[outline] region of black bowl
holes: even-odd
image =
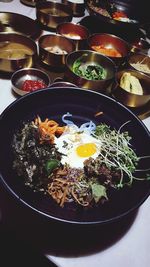
[[[79,24],[85,27],[89,30],[90,34],[99,33],[107,33],[115,35],[123,39],[127,42],[132,44],[138,41],[142,38],[145,39],[146,37],[145,33],[143,32],[141,28],[137,28],[137,27],[133,30],[126,30],[126,28],[119,26],[117,28],[116,24],[111,23],[100,20],[98,16],[93,14],[86,16],[80,20]]]
[[[120,27],[128,29],[134,29],[135,27],[139,27],[139,14],[137,10],[133,4],[126,3],[125,1],[119,1],[115,0],[107,1],[103,0],[99,1],[95,0],[87,0],[85,1],[86,3],[87,9],[89,12],[89,14],[96,15],[100,20],[105,22],[111,24],[115,25],[116,27]],[[123,12],[130,20],[131,21],[124,21],[116,19],[115,20],[113,16],[115,11]]]
[[[16,199],[18,203],[21,203],[23,208],[32,211],[42,217],[51,220],[74,224],[86,224],[90,225],[108,223],[113,222],[127,215],[139,207],[146,199],[149,195],[150,191],[150,181],[135,181],[131,187],[127,187],[112,194],[110,201],[106,202],[102,205],[97,206],[89,209],[79,208],[75,209],[67,205],[63,208],[53,202],[50,197],[36,193],[22,185],[19,178],[15,174],[12,168],[13,155],[12,146],[11,146],[13,134],[22,126],[23,122],[33,120],[34,117],[38,115],[43,118],[50,116],[55,120],[60,121],[61,116],[68,111],[73,114],[74,121],[79,124],[92,120],[97,124],[103,122],[117,129],[125,122],[130,121],[123,129],[127,130],[132,137],[132,143],[138,155],[149,155],[150,139],[150,133],[144,125],[131,111],[121,104],[114,100],[97,92],[76,88],[49,88],[26,95],[12,103],[2,114],[0,118],[0,145],[1,149],[0,158],[0,175],[2,184]],[[100,116],[94,116],[94,114],[100,110],[104,113]],[[149,168],[150,162],[147,162]]]

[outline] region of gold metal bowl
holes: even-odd
[[[44,26],[51,29],[51,30],[55,30],[58,25],[59,24],[63,22],[70,22],[72,19],[73,15],[72,11],[70,7],[64,4],[50,1],[41,1],[36,4],[36,16],[38,21]]]
[[[69,39],[73,40],[76,46],[76,50],[85,49],[86,49],[87,44],[87,40],[89,36],[89,32],[87,28],[81,25],[70,22],[65,22],[67,23],[63,23],[59,24],[56,30],[57,33],[63,36],[64,36]]]
[[[142,73],[135,70],[127,69],[126,69],[116,73],[115,78],[115,83],[112,90],[112,94],[118,101],[122,103],[126,106],[130,107],[135,108],[141,107],[147,104],[150,100],[150,77]],[[127,91],[120,86],[120,80],[122,76],[125,72],[129,73],[135,77],[139,80],[143,90],[143,94],[142,95],[131,93]]]
[[[55,81],[57,82],[53,82],[50,87],[78,87],[76,85],[69,82],[63,81]]]
[[[71,7],[69,8],[71,8],[73,12],[73,16],[77,17],[84,16],[85,9],[85,5],[84,0],[73,1],[73,0],[72,1],[66,0],[62,0],[63,3],[69,6]]]
[[[116,70],[116,66],[114,62],[112,60],[105,56],[100,54],[93,51],[85,50],[80,50],[70,53],[66,58],[66,69],[65,76],[67,80],[75,84],[80,87],[87,89],[89,89],[103,93],[106,93],[107,90],[111,84],[114,80]],[[99,80],[91,80],[80,76],[75,73],[74,74],[73,67],[74,63],[78,58],[82,64],[85,65],[100,65],[106,72],[106,78]]]
[[[61,68],[65,66],[66,58],[67,54],[68,54],[75,50],[75,44],[70,40],[60,35],[48,34],[46,35],[44,35],[39,38],[39,59],[45,64],[49,66]]]
[[[19,69],[27,67],[33,67],[35,64],[37,57],[37,46],[35,42],[30,38],[24,35],[15,33],[0,33],[0,71],[5,72],[13,72]]]
[[[124,63],[126,60],[130,52],[130,46],[126,41],[119,37],[112,34],[106,33],[98,33],[91,35],[88,39],[88,45],[91,50],[101,53],[113,60],[117,66]],[[111,55],[111,50],[113,53],[113,51],[117,53],[115,53]],[[98,50],[100,46],[101,50]],[[101,51],[103,52],[100,52]]]
[[[0,12],[0,32],[16,33],[20,33],[32,38],[35,39],[38,37],[39,37],[41,31],[40,28],[36,22],[36,21],[28,17],[21,14],[9,12]]]
[[[30,80],[35,81],[39,81],[46,85],[46,87],[49,87],[50,83],[50,79],[48,75],[43,71],[39,69],[35,68],[25,68],[20,70],[19,70],[13,73],[12,78],[11,76],[12,89],[14,92],[21,96],[26,94],[30,92],[31,91],[26,91],[22,89],[23,87],[24,82],[28,80],[28,81]],[[35,88],[30,89],[33,91],[34,89]]]
[[[35,7],[37,2],[39,1],[37,0],[20,0],[20,2],[28,6]]]
[[[144,54],[138,53],[134,53],[136,54],[131,54],[128,59],[128,64],[130,69],[131,68],[138,71],[143,72],[145,74],[150,76],[150,56]]]
[[[138,39],[133,42],[132,41],[131,48],[131,52],[138,53],[143,53],[147,54],[149,49],[150,49],[150,43],[146,40],[141,37],[141,38]]]

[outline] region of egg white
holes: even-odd
[[[73,132],[71,133],[66,133],[55,139],[56,148],[57,148],[59,152],[63,154],[62,156],[61,163],[64,165],[66,163],[70,165],[70,167],[75,168],[83,168],[83,164],[85,160],[89,158],[90,157],[81,157],[77,154],[76,149],[79,146],[84,144],[89,143],[95,144],[96,148],[96,152],[92,155],[91,156],[94,160],[99,154],[101,146],[101,142],[97,139],[87,133],[81,133]]]

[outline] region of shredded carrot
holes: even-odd
[[[49,120],[47,117],[43,122],[39,116],[35,119],[34,124],[38,127],[40,134],[40,139],[41,143],[46,140],[50,142],[50,143],[54,143],[54,140],[55,136],[60,135],[64,132],[66,127],[64,126],[59,126],[59,125],[56,121],[52,120]]]
[[[103,112],[102,111],[95,113],[95,115],[93,116],[97,117],[103,114]]]

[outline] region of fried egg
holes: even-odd
[[[74,132],[72,133],[66,133],[60,136],[59,138],[55,139],[56,148],[57,148],[59,152],[63,154],[62,157],[61,162],[64,166],[65,163],[69,165],[73,168],[83,168],[84,164],[83,164],[85,160],[91,157],[94,159],[99,155],[101,146],[101,142],[97,139],[89,134],[84,132]]]

